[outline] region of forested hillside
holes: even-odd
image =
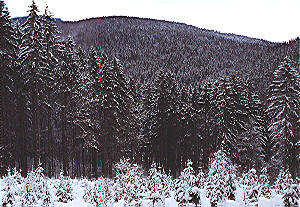
[[[207,30],[184,24],[178,23],[146,19],[126,17],[103,17],[101,18],[89,19],[76,22],[62,22],[58,24],[59,29],[62,33],[62,37],[71,36],[78,45],[86,49],[92,46],[96,47],[98,51],[104,52],[111,57],[116,56],[123,64],[125,70],[125,74],[130,76],[139,81],[144,81],[154,80],[155,72],[161,69],[166,69],[172,71],[180,83],[190,84],[194,84],[209,78],[215,78],[227,74],[238,73],[244,76],[248,76],[255,80],[255,85],[259,90],[264,89],[270,80],[271,75],[284,57],[293,53],[297,53],[297,48],[290,44],[280,44],[233,34],[223,34],[218,32]],[[297,57],[289,57],[294,61]]]
[[[72,22],[56,22],[47,8],[44,13],[38,12],[37,5],[33,2],[29,9],[28,16],[23,23],[12,21],[3,1],[1,0],[1,54],[0,59],[2,75],[1,86],[2,97],[1,170],[2,175],[8,167],[19,167],[24,178],[32,165],[35,170],[41,163],[48,177],[57,176],[61,170],[68,176],[96,178],[100,176],[113,177],[113,165],[123,158],[128,158],[134,163],[138,163],[148,170],[154,162],[174,178],[178,177],[187,160],[191,159],[193,169],[198,173],[202,169],[212,183],[214,177],[209,177],[212,164],[211,157],[218,152],[222,153],[222,157],[228,157],[239,173],[246,172],[254,167],[258,172],[266,171],[272,183],[281,170],[288,170],[294,180],[299,177],[300,127],[299,38],[286,43],[276,43],[201,29],[188,25],[155,20],[121,17],[108,17]]]
[[[265,96],[267,86],[275,69],[283,58],[288,55],[293,63],[299,58],[297,43],[293,41],[288,43],[275,43],[264,40],[257,39],[231,34],[226,34],[214,31],[203,29],[180,23],[130,17],[107,17],[88,19],[75,22],[64,22],[59,19],[56,20],[62,38],[67,39],[70,35],[77,45],[82,47],[85,51],[92,46],[99,52],[104,52],[110,57],[117,57],[123,63],[125,75],[139,82],[144,82],[153,81],[155,74],[159,69],[171,70],[180,84],[189,85],[197,84],[198,82],[232,73],[240,74],[244,77],[250,77],[255,83],[255,89],[260,92],[260,96]],[[25,18],[18,18],[22,23]]]

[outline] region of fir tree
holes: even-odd
[[[46,66],[45,64],[46,72],[46,76],[52,78],[46,79],[47,83],[44,90],[44,102],[42,106],[43,110],[43,119],[41,123],[43,128],[47,129],[45,133],[40,135],[45,138],[41,140],[43,148],[42,147],[43,154],[47,153],[52,158],[54,140],[53,133],[53,125],[52,123],[55,118],[55,110],[54,112],[56,97],[55,86],[57,83],[57,77],[56,75],[58,66],[59,58],[59,47],[62,45],[59,41],[59,33],[52,14],[46,5],[44,13],[41,17],[41,23],[43,34],[43,44]],[[48,170],[46,172],[51,178],[53,170],[51,162],[43,156],[43,162]]]
[[[14,125],[16,122],[16,108],[15,104],[16,86],[16,70],[15,63],[17,60],[15,53],[16,47],[15,41],[14,30],[12,26],[11,18],[8,10],[3,0],[1,0],[0,3],[0,58],[1,80],[1,126],[2,124],[1,136],[0,159],[1,165],[0,167],[1,171],[1,175],[4,175],[7,168],[11,167],[11,163],[15,162],[9,159],[18,151],[15,148],[15,140],[16,142]]]
[[[247,114],[248,119],[245,125],[246,131],[240,136],[239,151],[239,158],[242,162],[243,167],[247,169],[251,169],[254,165],[256,168],[260,168],[263,165],[269,164],[270,152],[270,146],[269,139],[267,131],[267,123],[266,116],[263,105],[259,97],[254,91],[252,82],[250,80],[246,80],[244,93],[244,109]]]
[[[160,169],[156,169],[158,168],[154,162],[151,166],[150,170],[149,168],[149,173],[148,180],[149,178],[148,184],[148,188],[150,192],[148,197],[149,197],[152,206],[158,205],[158,206],[166,204],[165,203],[165,198],[167,193],[167,186],[165,186],[163,172],[161,171],[161,167]]]
[[[299,146],[299,137],[297,132],[299,123],[300,111],[300,94],[299,75],[296,69],[292,67],[289,59],[285,58],[278,68],[274,73],[274,79],[270,87],[270,96],[268,100],[268,107],[267,111],[271,121],[269,128],[270,135],[273,143],[274,144],[272,161],[277,168],[282,165],[290,171],[294,179],[296,177],[299,167],[299,161],[298,157],[300,149]]]
[[[94,194],[93,189],[91,185],[87,180],[88,179],[84,179],[82,183],[82,186],[84,190],[83,200],[87,203],[89,203],[93,204]]]
[[[190,159],[189,161],[188,159],[186,168],[182,171],[180,176],[179,179],[180,180],[177,184],[177,189],[175,193],[175,200],[177,200],[182,206],[186,203],[192,202],[196,205],[199,204],[200,200],[200,190],[197,185],[197,179],[195,175],[194,169],[192,168],[192,164],[193,164]]]
[[[231,158],[234,162],[238,162],[239,158],[237,153],[239,140],[239,135],[246,130],[245,126],[246,118],[245,107],[243,103],[244,100],[243,91],[239,81],[235,81],[235,77],[230,78],[226,77],[221,79],[218,86],[215,99],[215,103],[217,108],[216,120],[219,133],[218,138],[218,143],[225,149],[229,152]]]
[[[151,93],[150,103],[151,105],[149,114],[150,116],[148,120],[149,122],[148,126],[150,127],[149,131],[148,138],[150,142],[150,146],[151,156],[153,156],[154,161],[165,169],[166,173],[167,172],[171,171],[175,177],[178,162],[176,162],[175,152],[178,147],[179,136],[180,128],[180,119],[181,117],[179,109],[180,109],[180,102],[178,98],[179,92],[178,94],[177,84],[173,76],[170,72],[160,70],[156,79],[154,87]],[[164,147],[168,144],[168,148]]]
[[[58,197],[58,202],[68,203],[66,202],[71,201],[75,198],[73,198],[73,194],[72,192],[73,190],[70,179],[63,176],[63,172],[61,172],[60,177],[59,185],[56,194],[57,199]]]
[[[28,206],[37,204],[38,203],[38,199],[37,194],[35,183],[36,179],[34,170],[33,172],[32,170],[27,176],[24,183],[23,183],[21,200],[23,205],[28,205]]]
[[[139,206],[141,195],[140,196],[141,191],[141,182],[143,181],[142,177],[143,173],[141,167],[135,164],[131,164],[127,161],[129,160],[122,159],[120,162],[115,165],[114,169],[116,174],[115,178],[117,186],[123,190],[120,192],[118,192],[123,199],[125,200],[126,204],[131,205],[129,204],[134,203]]]
[[[32,143],[33,147],[34,161],[35,167],[37,168],[41,155],[41,124],[42,110],[43,104],[45,100],[45,89],[47,85],[51,80],[51,76],[49,72],[49,66],[46,60],[47,57],[45,56],[43,42],[43,33],[41,19],[39,15],[39,11],[34,1],[32,1],[32,5],[29,6],[29,13],[28,17],[26,21],[22,26],[24,34],[22,39],[20,56],[21,72],[25,84],[24,86],[26,90],[27,94],[27,103],[29,110],[29,114],[32,121],[29,123],[32,123],[30,127],[31,135],[33,139]]]
[[[12,174],[10,169],[6,170],[8,171],[7,175],[5,176],[3,180],[4,184],[3,186],[4,194],[2,198],[2,202],[3,206],[9,205],[7,204],[14,205],[16,202],[16,197],[19,196],[20,196],[20,190],[18,187],[18,178],[16,177],[20,177],[19,171],[18,173],[15,168]]]
[[[254,203],[258,201],[259,191],[258,181],[258,177],[256,173],[256,170],[252,168],[248,172],[243,175],[242,182],[242,186],[244,190],[244,195],[243,200],[245,204],[245,205],[249,205],[250,203]]]
[[[215,97],[216,89],[214,84],[209,82],[200,87],[200,91],[199,98],[196,97],[196,101],[198,99],[199,108],[198,109],[200,114],[199,118],[200,126],[199,132],[200,132],[202,151],[203,155],[202,160],[202,164],[203,170],[208,170],[209,158],[210,153],[214,152],[217,146],[217,140],[216,140],[218,129],[217,131],[217,126],[215,117],[217,112],[215,105]]]
[[[269,197],[271,196],[270,185],[269,176],[267,172],[267,168],[265,166],[261,171],[261,173],[258,180],[259,182],[259,197],[271,198]]]
[[[235,169],[230,160],[227,156],[225,152],[221,150],[219,150],[219,151],[215,153],[213,158],[210,164],[209,170],[205,186],[207,192],[207,196],[210,200],[211,205],[216,207],[217,203],[220,203],[225,202],[226,199],[234,200],[235,198],[235,188],[236,190],[235,177],[236,179]]]
[[[179,145],[182,151],[185,151],[186,149],[190,149],[190,151],[184,153],[185,156],[183,160],[190,158],[197,166],[200,159],[201,150],[200,147],[201,142],[200,125],[201,122],[200,117],[200,111],[199,96],[200,92],[197,86],[196,88],[182,88],[180,92],[180,99],[182,103],[182,118],[183,122],[181,123],[183,126],[182,133],[183,131],[182,137],[179,141]],[[181,163],[182,165],[185,163]]]
[[[288,184],[286,188],[283,193],[284,193],[283,198],[283,202],[285,207],[288,207],[299,206],[300,190],[298,185],[296,184]]]
[[[15,24],[13,25],[15,33],[14,34],[14,45],[15,45],[13,53],[14,61],[12,61],[14,69],[14,78],[13,76],[14,84],[12,90],[14,98],[14,103],[9,107],[15,111],[15,115],[11,115],[10,123],[15,124],[14,129],[15,141],[13,145],[19,148],[15,152],[16,156],[15,157],[19,160],[19,164],[23,178],[27,176],[28,168],[27,163],[28,155],[30,155],[30,150],[26,147],[30,144],[30,139],[28,139],[29,130],[28,126],[30,121],[30,118],[27,105],[27,101],[28,101],[26,93],[26,87],[24,87],[25,82],[23,78],[20,62],[20,56],[23,34],[22,28],[19,22],[15,22]],[[11,140],[13,141],[14,136],[11,136]],[[14,147],[11,148],[14,149]]]
[[[61,145],[61,150],[65,153],[62,153],[63,170],[66,175],[68,174],[68,165],[69,163],[67,154],[72,149],[71,144],[75,138],[76,134],[76,130],[75,127],[76,121],[74,117],[76,113],[77,102],[78,84],[78,66],[74,54],[74,49],[75,45],[71,38],[68,38],[68,40],[62,43],[59,50],[59,64],[56,71],[57,81],[56,87],[58,100],[57,101],[59,108],[61,135],[62,142]],[[70,136],[67,135],[70,134]]]
[[[206,177],[201,167],[199,170],[199,172],[196,177],[196,185],[199,187],[197,188],[204,189],[205,185],[205,181]]]
[[[293,180],[289,171],[287,170],[285,170],[281,169],[275,181],[273,188],[275,189],[276,193],[283,195],[283,194],[287,187],[287,185],[289,185],[293,183]]]

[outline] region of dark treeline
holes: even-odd
[[[87,50],[76,48],[71,38],[61,40],[54,19],[48,9],[41,16],[34,1],[30,7],[27,19],[23,24],[13,24],[3,1],[1,0],[1,20],[0,24],[1,40],[1,69],[2,73],[1,88],[2,97],[1,174],[9,167],[18,167],[24,177],[33,165],[35,169],[41,162],[47,176],[57,176],[62,169],[65,175],[75,177],[87,177],[112,176],[112,165],[125,156],[148,169],[154,161],[167,172],[177,177],[188,159],[191,159],[196,170],[199,166],[207,171],[210,157],[219,149],[225,150],[233,161],[242,170],[267,167],[270,174],[278,173],[281,168],[288,169],[294,177],[299,176],[300,134],[300,108],[299,63],[286,58],[276,68],[267,89],[268,99],[261,100],[256,89],[257,77],[233,75],[225,75],[221,78],[198,82],[190,86],[180,85],[173,73],[165,69],[156,72],[154,81],[142,82],[126,76],[119,60],[98,52],[92,47]],[[298,55],[299,61],[299,54],[293,54],[292,60]],[[299,44],[299,37],[294,42]]]

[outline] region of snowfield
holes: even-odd
[[[289,174],[283,171],[279,174],[277,179],[273,185],[269,185],[268,176],[263,172],[258,177],[256,170],[252,169],[245,173],[240,177],[236,177],[234,170],[230,165],[229,161],[222,152],[217,152],[208,172],[206,176],[201,170],[197,176],[192,167],[192,162],[188,160],[186,168],[181,173],[178,179],[174,179],[170,176],[165,174],[154,162],[147,175],[140,166],[130,163],[124,159],[114,166],[116,175],[114,179],[102,178],[90,180],[84,178],[78,179],[74,179],[64,176],[62,171],[58,179],[50,179],[44,176],[42,166],[38,167],[36,170],[29,173],[26,178],[21,177],[20,173],[16,169],[8,170],[8,174],[0,180],[1,187],[0,196],[1,206],[33,206],[78,207],[107,206],[115,207],[136,206],[142,207],[163,206],[167,207],[176,206],[196,206],[210,207],[212,202],[218,206],[231,207],[249,206],[270,207],[292,206],[294,207],[299,206],[299,184],[294,184]],[[289,206],[284,204],[288,202]]]
[[[53,206],[56,207],[93,207],[94,205],[87,203],[83,200],[84,190],[82,186],[83,180],[78,180],[76,179],[72,180],[72,184],[73,190],[74,200],[67,203],[58,202],[55,196],[57,190],[54,186],[60,181],[56,179],[48,180],[49,189],[51,194],[55,200]],[[256,203],[260,207],[279,207],[283,206],[282,196],[278,195],[274,195],[271,199],[259,198],[258,202],[249,206],[255,206]],[[227,207],[240,207],[243,199],[242,198],[243,193],[241,188],[237,188],[237,201],[227,201],[220,206]],[[165,199],[165,207],[169,207],[178,206],[179,202],[175,202],[174,196],[175,192],[171,192],[171,197]],[[203,188],[201,191],[201,206],[206,207],[211,207],[209,200],[210,199],[205,197],[206,192]],[[118,201],[118,202],[107,206],[120,207],[124,207],[127,203],[123,200]],[[152,206],[150,200],[142,200],[142,204],[141,206],[145,207]],[[4,190],[1,190],[0,197],[1,202],[4,194]],[[5,185],[3,179],[0,180],[1,188]],[[22,206],[22,203],[17,203],[13,206],[17,207]],[[193,204],[189,204],[189,206],[194,206]],[[94,183],[89,181],[91,185]],[[41,206],[39,205],[33,205],[36,206]]]

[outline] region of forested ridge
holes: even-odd
[[[82,177],[96,178],[100,176],[113,177],[113,165],[124,157],[149,169],[153,162],[163,167],[164,171],[174,177],[178,177],[187,160],[191,159],[194,170],[198,173],[200,166],[206,173],[211,165],[210,158],[220,150],[224,151],[241,172],[254,168],[259,172],[264,168],[271,177],[276,177],[280,169],[289,170],[293,178],[299,177],[300,127],[299,38],[286,43],[275,43],[235,35],[223,34],[182,24],[136,18],[110,17],[72,22],[55,21],[47,7],[44,12],[39,12],[35,2],[30,7],[27,19],[21,24],[17,21],[12,21],[3,1],[1,0],[1,68],[2,74],[1,87],[2,99],[1,162],[1,175],[5,174],[7,168],[18,167],[25,178],[32,165],[35,170],[41,162],[47,177],[57,176],[62,168],[65,175],[73,177]]]

